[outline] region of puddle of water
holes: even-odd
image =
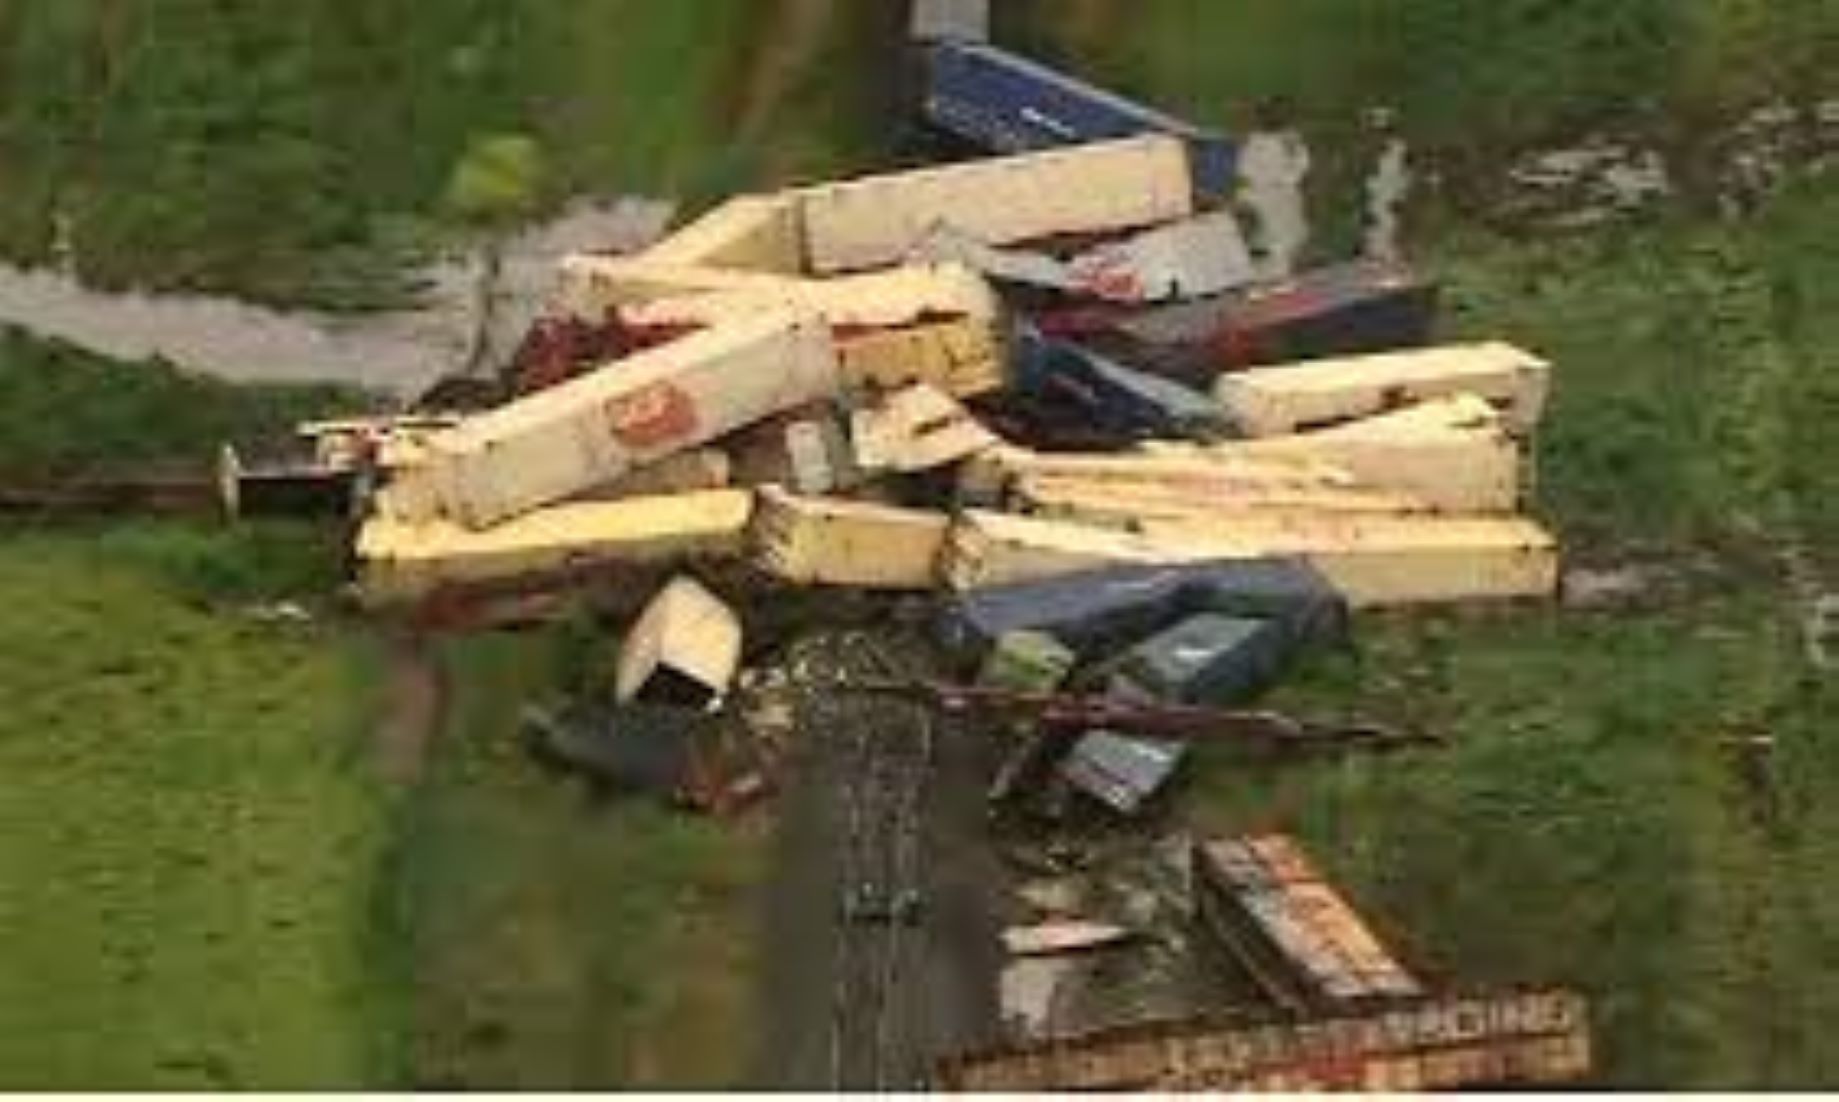
[[[429,289],[418,309],[348,316],[305,310],[280,310],[219,296],[100,291],[83,286],[67,272],[0,264],[0,322],[125,361],[160,357],[183,369],[243,382],[343,381],[386,392],[412,395],[465,362],[477,340],[482,267],[476,256],[438,261],[418,275]],[[630,251],[656,238],[670,218],[673,205],[659,200],[623,198],[607,202],[578,202],[552,220],[513,235],[499,246],[503,259],[490,291],[491,321],[483,355],[504,355],[549,293],[553,261],[564,252],[581,250]]]

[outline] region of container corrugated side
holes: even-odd
[[[1123,230],[1184,218],[1194,210],[1186,146],[1167,136],[1146,136],[811,186],[801,190],[809,264],[819,273],[857,270],[894,264],[941,221],[989,244],[1004,244],[1061,234]]]

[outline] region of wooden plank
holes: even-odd
[[[1206,559],[1297,555],[1310,562],[1355,605],[1368,606],[1552,595],[1557,581],[1558,553],[1552,537],[1533,522],[1517,518],[1442,518],[1271,511],[1225,521],[1143,521],[1138,532],[967,509],[953,527],[941,559],[943,576],[954,588],[963,589],[1056,576],[1111,563],[1196,561]]]
[[[397,475],[380,497],[383,510],[396,519],[413,521],[443,517],[481,528],[618,477],[631,469],[703,443],[773,413],[835,393],[835,360],[828,327],[810,317],[781,312],[767,314],[687,336],[499,407],[426,439],[426,459]]]
[[[935,584],[937,559],[950,521],[946,514],[833,498],[792,495],[777,487],[763,487],[759,493],[759,508],[748,538],[755,563],[773,575],[795,582],[886,589],[930,589]]]
[[[955,397],[965,398],[997,389],[1004,384],[1006,355],[993,323],[983,318],[961,317],[929,321],[893,328],[878,328],[837,334],[839,373],[846,388],[890,390],[915,383],[925,383]]]
[[[895,264],[939,222],[945,222],[986,243],[1004,244],[1061,234],[1123,230],[1181,218],[1193,212],[1193,201],[1186,148],[1179,140],[1163,136],[1144,136],[1005,157],[992,158],[811,186],[796,192],[803,206],[809,262],[816,273],[854,271]]]
[[[1265,437],[1362,418],[1423,399],[1461,393],[1479,394],[1503,409],[1515,431],[1528,432],[1538,421],[1547,395],[1549,363],[1506,342],[1491,341],[1270,366],[1219,376],[1214,394],[1246,436]]]
[[[480,532],[439,520],[414,525],[377,515],[363,525],[357,539],[360,596],[372,606],[411,602],[445,587],[506,580],[603,563],[651,562],[703,555],[738,554],[752,509],[752,494],[736,490],[717,490],[605,502],[568,503],[548,507]]]

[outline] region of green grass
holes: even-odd
[[[1761,103],[1779,99],[1806,105],[1839,93],[1839,8],[1822,0],[1595,0],[1139,0],[1041,0],[999,7],[999,38],[1191,119],[1239,133],[1255,125],[1258,104],[1279,101],[1310,140],[1314,160],[1309,181],[1319,255],[1336,256],[1357,241],[1355,196],[1379,146],[1361,116],[1374,106],[1391,108],[1420,165],[1435,162],[1441,196],[1471,213],[1487,210],[1505,158],[1522,150],[1570,144],[1593,130],[1635,136],[1666,151],[1675,174],[1690,182],[1707,163],[1706,139]]]
[[[361,743],[373,681],[365,650],[335,626],[273,627],[201,607],[202,599],[298,592],[281,571],[275,587],[230,583],[194,568],[200,557],[236,555],[218,536],[146,526],[96,542],[77,535],[21,534],[0,542],[0,600],[7,609],[0,638],[0,767],[7,791],[0,815],[0,1087],[58,1089],[360,1086],[375,1082],[395,1014],[389,989],[374,982],[367,901],[388,824]]]
[[[0,329],[0,476],[43,477],[110,471],[118,473],[152,464],[171,464],[209,470],[220,442],[285,438],[302,419],[378,409],[379,400],[349,387],[332,385],[237,385],[181,372],[162,362],[124,363],[96,356],[69,345],[36,339],[16,330]]]
[[[830,157],[837,128],[808,134],[811,119],[854,100],[851,82],[874,62],[828,48],[803,56],[785,103],[759,106],[765,125],[744,149],[731,137],[757,36],[776,21],[781,4],[726,0],[593,0],[506,5],[486,0],[412,2],[156,0],[152,3],[72,0],[0,7],[0,206],[0,254],[31,261],[50,258],[61,217],[84,278],[99,284],[230,291],[265,300],[360,308],[393,300],[401,260],[459,228],[444,218],[443,198],[469,147],[495,135],[523,135],[537,140],[546,173],[527,183],[536,209],[582,191],[709,191],[715,181],[744,184],[782,138],[801,151],[785,171]],[[831,21],[825,34],[850,34],[852,16]]]
[[[553,692],[568,661],[566,635],[487,635],[453,641],[442,653],[454,693],[431,773],[399,814],[387,904],[413,995],[407,1078],[423,1086],[515,1089],[718,1088],[737,1084],[751,1055],[755,907],[752,892],[764,864],[759,824],[710,822],[627,799],[596,805],[575,783],[543,772],[525,758],[518,741],[517,712],[526,701]]]
[[[1506,336],[1553,356],[1555,397],[1540,436],[1540,504],[1576,560],[1649,562],[1673,575],[1648,607],[1614,613],[1525,608],[1466,614],[1363,616],[1357,660],[1324,660],[1277,697],[1293,708],[1374,713],[1449,736],[1450,748],[1372,760],[1249,774],[1221,764],[1201,775],[1196,810],[1215,829],[1280,826],[1299,830],[1385,927],[1444,978],[1465,983],[1568,982],[1593,994],[1605,1081],[1638,1086],[1828,1086],[1839,1079],[1821,1024],[1839,1002],[1839,927],[1833,923],[1839,759],[1825,733],[1839,690],[1808,668],[1800,643],[1800,602],[1777,568],[1783,547],[1801,542],[1831,570],[1839,367],[1833,352],[1839,192],[1824,186],[1787,198],[1755,224],[1658,227],[1597,239],[1517,246],[1475,238],[1452,243],[1445,258],[1458,333]],[[1750,776],[1732,742],[1773,735],[1772,797]]]

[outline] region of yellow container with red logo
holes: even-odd
[[[814,314],[772,310],[697,333],[610,364],[568,382],[502,406],[428,438],[422,461],[399,473],[378,499],[381,511],[393,519],[412,522],[446,518],[472,529],[486,527],[607,482],[645,464],[696,446],[775,413],[833,395],[838,385],[837,358],[828,324]]]

